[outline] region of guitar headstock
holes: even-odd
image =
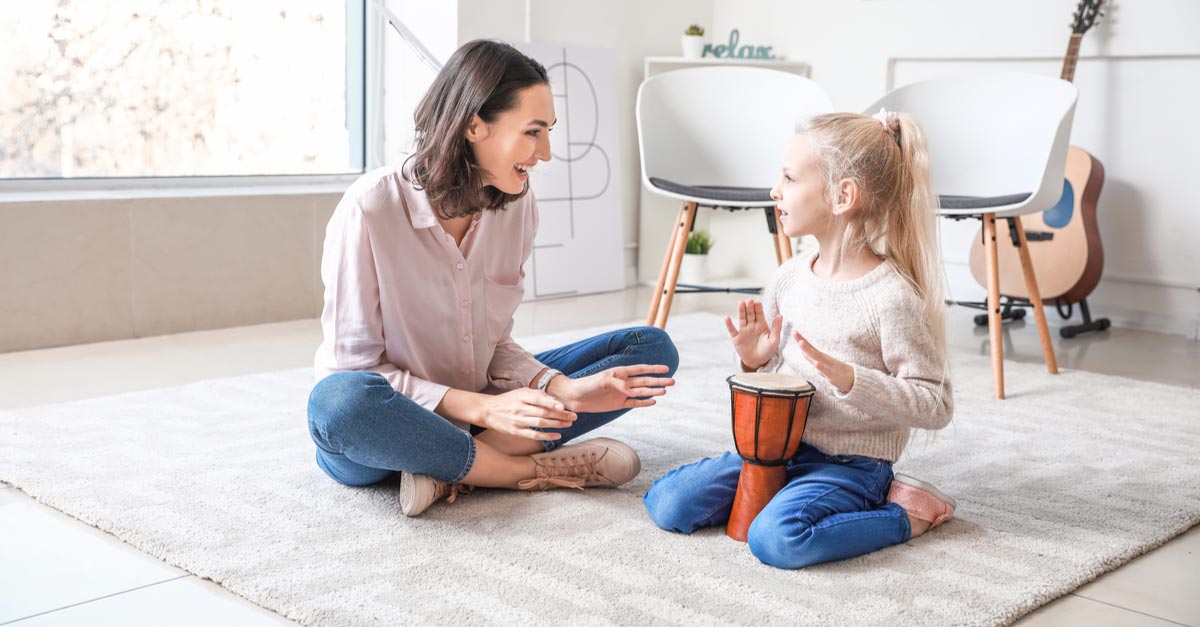
[[[1092,28],[1103,14],[1101,7],[1103,0],[1080,0],[1077,8],[1073,16],[1073,21],[1071,26],[1073,34],[1082,35]]]

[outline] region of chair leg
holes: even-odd
[[[684,208],[684,215],[680,223],[666,279],[666,292],[656,318],[654,325],[661,329],[665,329],[670,310],[672,304],[683,256],[686,249],[686,243],[694,224],[698,205],[694,202],[688,202]]]
[[[1019,216],[1014,218],[1011,224],[1015,227],[1019,242],[1018,250],[1026,287],[1029,294],[1029,299],[1032,304],[1045,360],[1048,370],[1052,374],[1058,374],[1056,359],[1044,311],[1043,302],[1041,298],[1027,245],[1026,236]]]
[[[675,224],[669,236],[664,257],[654,292],[653,292],[646,322],[647,327],[655,324],[663,297],[663,293],[670,264],[673,255],[678,233],[684,220],[687,203],[683,203],[679,210]]]
[[[781,252],[781,263],[789,260],[793,257],[792,244],[791,240],[784,231],[782,223],[779,217],[779,211],[775,210],[776,230],[776,234],[779,241],[778,246]]]
[[[1003,352],[999,286],[998,253],[996,235],[996,217],[994,213],[983,214],[983,225],[985,245],[987,280],[987,310],[994,383],[994,398],[1004,400]]]
[[[766,218],[767,226],[771,238],[777,261],[777,265],[781,265],[784,261],[783,250],[780,244],[780,239],[779,235],[780,231],[778,227],[779,221],[776,208],[764,207],[764,214]]]

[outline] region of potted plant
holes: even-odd
[[[686,241],[685,252],[681,266],[678,282],[684,284],[697,285],[701,284],[708,279],[708,253],[714,245],[714,241],[705,230],[696,230],[691,233]]]
[[[681,37],[683,56],[686,58],[701,58],[704,44],[703,36],[705,31],[703,27],[694,24],[689,26]]]

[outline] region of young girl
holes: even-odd
[[[948,378],[941,281],[927,153],[922,133],[910,116],[882,111],[873,117],[844,113],[816,116],[800,126],[786,149],[781,178],[770,194],[778,203],[785,232],[791,237],[814,235],[820,247],[814,255],[792,259],[778,269],[764,293],[762,304],[749,299],[738,304],[737,325],[727,316],[725,322],[743,371],[781,372],[805,378],[816,387],[801,448],[787,464],[788,482],[753,521],[748,533],[749,550],[764,563],[781,568],[795,568],[862,555],[915,537],[954,515],[954,502],[928,484],[897,474],[893,482],[892,463],[900,457],[913,428],[941,429],[952,416],[952,393]],[[643,499],[652,520],[663,529],[686,533],[728,521],[743,460],[729,452],[676,469],[655,482]]]
[[[316,384],[309,399],[309,426],[318,466],[333,480],[349,486],[372,485],[400,473],[399,505],[404,515],[417,516],[442,496],[451,502],[474,486],[529,490],[620,486],[639,474],[640,461],[631,446],[605,437],[570,443],[635,408],[649,406],[670,387],[679,356],[669,337],[659,329],[639,327],[614,331],[533,356],[512,339],[513,315],[523,296],[523,265],[532,252],[539,214],[528,187],[529,170],[552,157],[548,135],[557,120],[548,75],[543,65],[505,43],[476,39],[455,52],[423,98],[415,114],[417,137],[414,153],[402,167],[385,167],[366,174],[350,187],[328,223],[321,269],[325,290],[322,324],[324,339],[315,357]]]

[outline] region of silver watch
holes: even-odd
[[[561,375],[561,372],[552,368],[548,368],[541,376],[538,380],[535,387],[537,390],[545,392],[550,382],[554,376]]]

